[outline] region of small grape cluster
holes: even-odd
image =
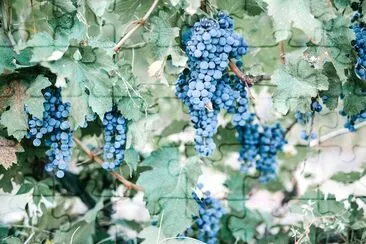
[[[244,125],[237,125],[235,121],[236,129],[238,134],[237,138],[242,146],[240,150],[240,159],[242,160],[241,169],[242,172],[246,172],[252,168],[255,167],[260,174],[259,180],[263,183],[266,183],[276,177],[277,167],[277,153],[283,150],[283,147],[287,142],[284,137],[284,130],[278,123],[271,126],[261,125],[255,121],[255,115],[251,113],[247,113],[240,122]]]
[[[242,37],[235,33],[233,27],[233,20],[223,12],[218,12],[216,21],[213,19],[203,18],[199,21],[190,29],[183,34],[182,39],[188,59],[188,67],[180,74],[176,83],[176,96],[188,107],[190,116],[195,129],[195,148],[199,155],[206,156],[211,155],[215,148],[213,137],[217,130],[218,123],[217,117],[221,108],[225,109],[232,113],[240,94],[232,88],[232,78],[228,73],[228,66],[230,59],[238,59],[247,52],[247,46]]]
[[[308,141],[310,139],[314,140],[317,139],[317,134],[314,132],[309,133],[305,130],[301,130],[300,134],[300,138],[303,140]]]
[[[313,114],[314,113],[310,111],[308,112],[303,113],[299,111],[298,110],[295,114],[295,118],[297,123],[303,125],[305,125],[310,121]]]
[[[357,53],[357,61],[355,67],[355,72],[361,80],[366,80],[366,27],[364,22],[360,21],[360,20],[362,16],[362,6],[361,8],[362,1],[359,2],[361,3],[354,2],[350,5],[354,12],[355,11],[354,15],[352,17],[351,22],[353,23],[350,28],[352,29],[356,37],[357,38],[351,42],[353,43],[351,43],[353,47]]]
[[[203,184],[199,183],[197,187],[196,191],[192,192],[192,196],[198,205],[199,209],[199,216],[193,216],[194,224],[189,228],[182,234],[178,235],[178,239],[184,239],[185,236],[192,236],[196,228],[198,230],[197,239],[208,244],[214,244],[218,243],[217,234],[220,228],[220,219],[226,212],[219,200],[212,197],[209,191],[202,192]]]
[[[317,99],[313,99],[313,100],[310,106],[310,111],[303,113],[299,111],[298,110],[295,114],[295,118],[297,123],[302,125],[306,125],[311,119],[315,112],[319,112],[318,113],[322,111],[323,107]],[[321,98],[324,104],[325,103],[326,103],[328,99],[328,97],[326,96],[322,96]]]
[[[103,150],[104,150],[104,159],[103,168],[106,169],[112,170],[119,166],[122,162],[124,158],[126,144],[127,122],[120,112],[115,106],[111,111],[104,114],[103,122],[104,140],[105,142]]]
[[[339,113],[343,116],[347,116],[347,120],[345,124],[344,123],[344,127],[348,129],[349,131],[354,132],[356,131],[355,124],[356,126],[356,123],[362,122],[366,121],[366,109],[365,109],[360,112],[361,113],[354,115],[349,115],[348,117],[344,111],[342,111]]]
[[[58,178],[62,178],[64,175],[64,170],[66,169],[71,157],[73,145],[73,138],[72,140],[73,133],[68,119],[71,108],[70,103],[63,103],[62,100],[60,88],[49,87],[44,90],[43,94],[45,101],[43,104],[44,110],[42,120],[30,114],[27,106],[25,107],[25,111],[28,115],[28,131],[26,137],[31,140],[34,146],[39,147],[42,143],[43,140],[45,145],[50,148],[46,151],[49,161],[44,168],[48,172],[55,172],[55,174]]]

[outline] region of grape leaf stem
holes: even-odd
[[[103,163],[103,160],[98,156],[89,150],[78,138],[74,137],[73,138],[74,142],[79,146],[81,150],[85,152],[90,159],[95,161],[96,162],[100,165],[104,164]],[[133,189],[137,191],[143,191],[143,189],[142,187],[131,182],[126,179],[121,175],[115,172],[111,171],[112,176],[114,177],[123,184],[126,188],[131,189]]]
[[[129,30],[121,39],[115,46],[114,48],[113,48],[115,52],[118,52],[121,47],[127,40],[130,37],[138,30],[140,26],[144,25],[146,21],[152,13],[159,1],[160,0],[154,0],[154,1],[146,13],[140,20],[136,21],[134,27]]]

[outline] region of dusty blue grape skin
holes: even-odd
[[[45,166],[45,171],[54,173],[58,178],[62,178],[64,175],[64,171],[71,159],[72,149],[74,145],[72,137],[73,133],[68,119],[71,109],[70,103],[62,103],[61,88],[49,87],[44,90],[43,95],[45,100],[43,104],[44,110],[43,115],[43,119],[41,120],[30,114],[26,106],[25,111],[28,115],[28,132],[26,137],[32,140],[32,144],[37,147],[41,146],[43,141],[45,146],[49,147],[46,153],[49,162]]]
[[[200,191],[200,195],[203,195],[200,198],[196,192],[192,192],[192,196],[194,201],[198,204],[198,215],[193,217],[194,222],[192,226],[187,229],[183,234],[178,235],[178,239],[184,239],[184,237],[191,236],[194,234],[194,230],[198,231],[197,235],[197,239],[205,243],[214,244],[218,244],[219,242],[217,235],[220,229],[220,223],[221,217],[225,215],[226,212],[222,205],[220,201],[214,198],[209,191],[203,192],[202,191],[203,184],[197,184],[197,191]]]
[[[103,120],[103,129],[104,139],[105,143],[103,147],[104,154],[103,155],[104,161],[102,167],[107,170],[113,170],[121,165],[124,159],[125,153],[126,142],[127,132],[127,121],[117,109],[115,106],[111,111],[105,113]]]
[[[240,59],[247,51],[247,46],[243,38],[238,35],[234,32],[234,22],[229,16],[222,12],[219,12],[216,19],[203,18],[182,35],[182,40],[185,51],[188,57],[188,67],[180,74],[176,83],[176,95],[188,108],[190,117],[195,129],[195,149],[200,156],[208,156],[212,154],[216,147],[213,137],[217,131],[218,122],[217,117],[221,108],[226,109],[229,113],[233,113],[238,96],[238,92],[234,91],[231,86],[232,81],[227,74],[229,59]]]

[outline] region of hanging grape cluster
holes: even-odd
[[[199,209],[199,216],[193,216],[194,224],[190,227],[182,234],[178,235],[178,239],[183,239],[188,236],[193,236],[197,230],[197,239],[205,243],[210,244],[214,244],[218,243],[217,235],[220,228],[220,219],[226,212],[222,205],[220,201],[214,198],[209,191],[202,192],[203,184],[199,183],[196,189],[192,194],[193,198],[198,205]]]
[[[231,80],[228,74],[228,66],[230,59],[238,59],[247,52],[247,46],[242,37],[235,33],[233,27],[233,20],[223,12],[219,12],[216,20],[213,19],[203,18],[199,21],[188,31],[184,34],[182,38],[188,58],[188,68],[184,70],[178,78],[176,85],[176,94],[178,98],[182,100],[189,110],[190,117],[195,129],[195,148],[199,155],[206,156],[211,155],[215,148],[213,137],[217,130],[218,123],[217,118],[220,108],[226,109],[230,112],[235,105],[235,101],[238,97],[238,92],[233,91],[231,84]]]
[[[253,120],[253,114],[248,112],[248,101],[246,87],[237,76],[229,73],[228,66],[229,62],[233,60],[238,67],[242,67],[242,62],[238,60],[247,52],[247,46],[242,37],[235,33],[233,29],[233,20],[223,12],[219,12],[216,20],[204,18],[199,21],[188,31],[184,33],[182,39],[188,59],[188,67],[180,74],[176,83],[176,96],[188,107],[190,117],[195,129],[195,148],[199,155],[204,156],[210,155],[216,147],[213,138],[217,130],[218,123],[217,116],[222,108],[232,115],[232,122],[238,133],[238,139],[242,146],[240,153],[240,158],[243,170],[255,166],[261,173],[261,181],[265,182],[273,178],[276,172],[276,155],[278,151],[282,150],[282,146],[286,143],[282,129],[277,124],[273,127],[263,126]],[[314,109],[319,109],[319,105],[313,105]]]
[[[354,13],[351,19],[352,24],[350,28],[352,29],[355,35],[356,39],[351,42],[352,46],[357,54],[357,61],[355,67],[355,72],[361,80],[366,80],[366,27],[365,23],[361,19],[362,15],[363,17],[362,10],[362,6],[363,0],[358,1],[360,2],[354,2],[350,5]],[[366,109],[363,109],[360,113],[353,115],[349,115],[344,111],[340,111],[341,115],[346,117],[346,121],[343,126],[349,130],[349,131],[354,132],[356,131],[355,124],[361,122],[366,121]],[[364,92],[363,95],[366,95]]]
[[[237,137],[241,145],[241,148],[239,153],[242,164],[241,165],[241,171],[245,172],[255,167],[258,172],[260,172],[260,182],[265,183],[275,178],[277,171],[277,153],[282,150],[284,145],[287,143],[284,137],[284,131],[280,125],[276,124],[272,126],[262,125],[256,121],[256,115],[247,111],[247,104],[246,93],[244,85],[238,82],[237,86],[241,92],[240,106],[237,107],[232,119],[232,122],[236,129],[237,133]]]
[[[68,119],[71,109],[70,103],[63,103],[62,101],[60,88],[49,87],[44,90],[43,95],[45,100],[43,104],[44,111],[42,120],[30,114],[26,105],[25,110],[28,115],[28,131],[26,137],[32,140],[33,145],[37,147],[41,146],[43,144],[49,148],[46,153],[48,157],[48,162],[45,167],[46,172],[54,172],[58,178],[62,178],[64,175],[64,171],[71,159],[73,144],[73,140],[72,138],[73,132],[70,126]]]
[[[355,34],[356,39],[352,41],[352,45],[354,49],[357,53],[357,62],[355,66],[355,71],[359,78],[366,81],[366,32],[365,23],[360,20],[360,19],[362,15],[362,9],[361,5],[363,1],[360,1],[360,3],[354,2],[351,5],[351,7],[355,12],[351,20],[352,23],[351,28]]]
[[[119,166],[122,162],[124,158],[126,144],[127,122],[120,112],[119,112],[115,106],[111,111],[105,113],[103,120],[103,124],[104,138],[105,143],[103,148],[104,152],[104,159],[103,168],[106,169],[112,170]]]

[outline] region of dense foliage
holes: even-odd
[[[62,0],[3,0],[1,4],[0,61],[0,193],[0,243],[200,243],[282,243],[364,243],[366,239],[365,211],[366,105],[366,18],[363,14],[366,2],[346,0],[323,1],[303,0],[190,0]]]

